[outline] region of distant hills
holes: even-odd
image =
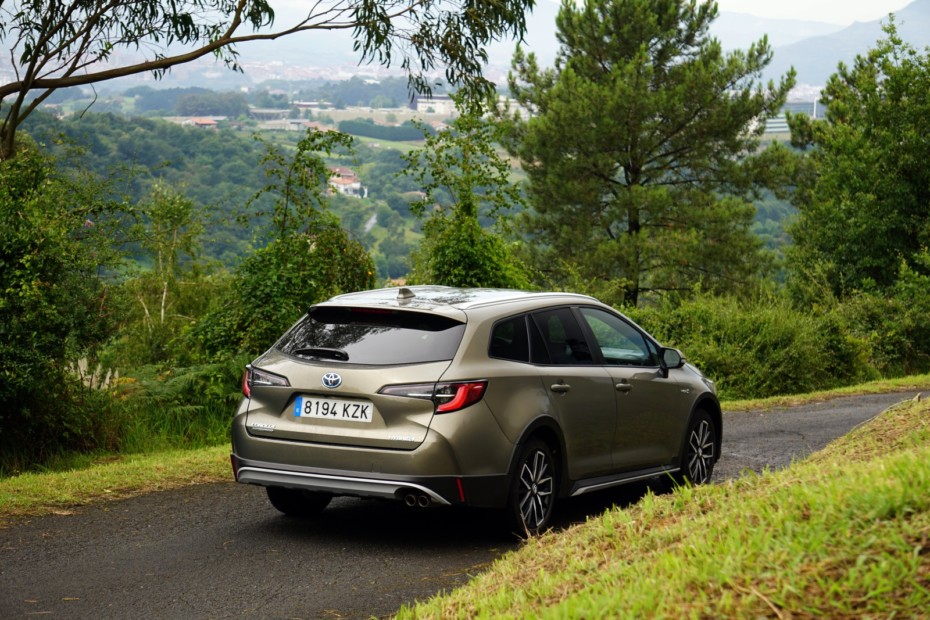
[[[776,79],[793,66],[797,72],[799,85],[823,86],[840,61],[851,64],[857,54],[863,54],[883,36],[881,20],[844,27],[815,21],[766,19],[744,14],[722,12],[712,26],[712,34],[720,40],[726,49],[745,49],[766,34],[774,50],[773,60],[763,79]],[[357,55],[352,52],[351,32],[341,31],[294,35],[271,42],[257,42],[239,47],[245,75],[236,75],[211,62],[196,63],[175,68],[167,79],[159,85],[170,86],[198,85],[217,90],[255,85],[266,80],[346,79],[354,75],[375,78],[391,73],[376,65],[359,65]],[[535,10],[527,17],[528,29],[523,46],[535,53],[542,64],[552,66],[558,48],[555,33],[555,21],[559,6],[555,0],[538,0]],[[899,32],[903,39],[922,51],[930,44],[930,0],[916,0],[895,14]],[[507,41],[494,44],[490,49],[489,77],[500,84],[505,81],[516,42]],[[146,84],[155,85],[151,78],[145,78]],[[144,78],[135,78],[127,82],[137,83]]]
[[[771,77],[784,74],[792,65],[796,69],[799,83],[823,85],[831,74],[835,73],[840,60],[850,66],[857,55],[866,53],[879,39],[883,38],[882,23],[889,20],[885,19],[864,23],[858,22],[838,31],[808,38],[776,48],[774,57],[766,76]],[[900,37],[922,52],[930,45],[930,0],[916,0],[895,14],[895,20]]]
[[[882,25],[888,18],[865,23],[858,22],[846,27],[816,21],[767,19],[740,13],[721,12],[718,18],[711,26],[712,35],[718,38],[726,49],[746,49],[766,34],[774,51],[773,60],[763,78],[776,79],[785,74],[792,65],[797,72],[799,84],[822,86],[836,70],[840,60],[850,65],[857,54],[863,54],[884,36]],[[535,10],[528,20],[527,48],[535,52],[540,61],[548,65],[553,64],[557,49],[555,34],[555,18],[559,5],[550,0],[539,0]],[[899,35],[906,41],[921,51],[930,44],[930,0],[916,0],[895,14]],[[501,46],[501,55],[506,55],[505,65],[509,65],[509,54],[514,44],[509,44],[506,49]]]
[[[789,45],[805,39],[830,34],[837,31],[839,26],[829,23],[792,19],[768,19],[741,13],[722,12],[711,26],[711,34],[720,39],[726,49],[746,49],[766,34],[773,48]]]

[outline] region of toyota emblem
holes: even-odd
[[[342,378],[338,373],[330,372],[323,375],[322,380],[322,384],[326,387],[332,389],[338,388],[342,383]]]

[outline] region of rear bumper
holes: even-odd
[[[236,481],[240,483],[301,489],[338,495],[377,498],[409,502],[411,496],[416,499],[426,497],[432,505],[465,505],[479,507],[505,507],[509,490],[508,475],[478,476],[393,476],[359,472],[343,471],[335,472],[306,468],[282,469],[280,464],[244,460],[233,454],[231,458]]]

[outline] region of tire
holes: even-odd
[[[553,453],[547,444],[538,439],[531,439],[523,448],[517,461],[511,482],[507,508],[510,523],[516,530],[518,534],[530,536],[535,535],[546,529],[551,519],[556,498],[557,480],[557,470]]]
[[[697,485],[708,483],[712,476],[714,465],[717,459],[717,430],[709,414],[703,410],[697,410],[694,414],[686,432],[678,479],[681,483]]]
[[[304,490],[270,486],[266,488],[269,501],[277,510],[286,515],[296,517],[309,517],[317,515],[325,509],[332,499],[332,495],[328,494]]]

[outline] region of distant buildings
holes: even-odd
[[[225,120],[225,117],[221,118],[211,117],[200,117],[196,118],[190,118],[181,124],[190,125],[203,128],[216,129],[219,120]]]
[[[208,129],[217,129],[221,123],[225,123],[229,118],[225,116],[202,116],[198,117],[178,116],[162,117],[167,121],[184,126]]]
[[[368,190],[363,186],[353,170],[343,167],[330,167],[331,176],[328,182],[330,189],[335,193],[358,198],[365,198],[368,194]]]
[[[430,97],[418,96],[415,99],[413,106],[419,114],[435,114],[450,117],[456,116],[457,114],[455,103],[449,95],[434,95]]]
[[[786,103],[778,115],[766,121],[764,133],[769,134],[789,134],[790,130],[787,123],[786,113],[790,113],[793,115],[806,115],[813,119],[821,119],[825,118],[826,108],[819,100],[813,101],[795,101]]]

